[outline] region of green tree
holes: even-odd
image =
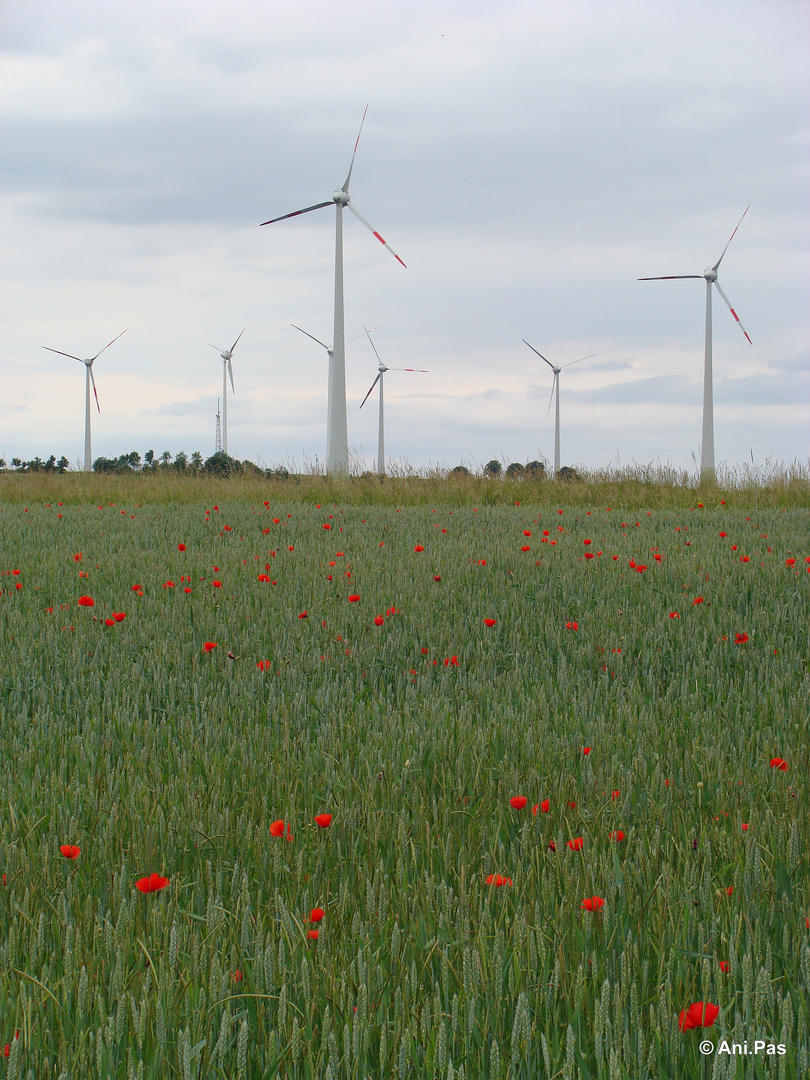
[[[496,459],[491,459],[484,468],[484,474],[490,478],[497,478],[501,476],[502,468],[501,463]]]

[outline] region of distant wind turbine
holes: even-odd
[[[718,269],[727,250],[750,206],[749,204],[731,235],[720,257],[712,267],[704,271],[702,275],[670,275],[659,277],[647,277],[637,279],[642,281],[655,280],[706,279],[705,349],[702,433],[701,452],[701,480],[711,482],[715,477],[715,462],[713,408],[712,339],[712,283],[714,285],[750,344],[751,340],[741,323],[739,317],[718,282]]]
[[[230,349],[222,349],[217,346],[212,345],[220,354],[223,361],[223,383],[221,437],[221,449],[226,455],[228,451],[227,434],[227,386],[226,371],[231,380],[232,392],[235,392],[232,368],[232,355],[239,340],[244,332],[244,327]]]
[[[379,406],[378,429],[377,471],[380,476],[385,474],[384,421],[384,410],[383,377],[384,373],[391,370],[424,373],[429,373],[426,369],[390,368],[383,364],[370,335],[370,331],[364,327],[367,336],[378,362],[378,373],[361,404],[361,409],[379,381]]]
[[[559,377],[561,370],[590,358],[597,354],[591,354],[568,363],[561,368],[554,365],[527,341],[523,339],[524,343],[543,360],[547,363],[554,373],[548,411],[550,411],[551,403],[556,391],[554,460],[552,478],[560,472],[560,423],[559,400]]]
[[[92,358],[84,359],[48,347],[42,346],[48,351],[74,359],[85,365],[86,369],[86,398],[85,421],[85,441],[83,471],[92,471],[91,430],[91,413],[90,394],[91,382],[99,414],[100,408],[92,367],[96,359],[127,331],[125,330],[118,335]]]
[[[357,210],[349,198],[349,187],[355,158],[360,136],[368,107],[364,112],[354,149],[348,174],[341,188],[334,192],[330,200],[260,223],[267,225],[335,204],[336,210],[334,319],[333,345],[329,351],[328,403],[327,408],[327,472],[349,472],[345,371],[342,210],[347,206],[356,216],[404,267],[404,262],[383,238]]]

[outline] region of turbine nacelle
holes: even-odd
[[[716,268],[709,268],[704,271],[702,276],[709,282],[716,282],[718,276]]]
[[[350,199],[348,192],[344,189],[340,189],[335,191],[332,197],[333,202],[342,206],[345,206],[349,203]]]

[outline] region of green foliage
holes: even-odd
[[[464,1069],[466,1078],[710,1076],[696,1046],[704,1035],[786,1042],[785,1080],[808,1075],[810,793],[808,789],[808,514],[801,509],[696,503],[636,514],[599,504],[357,505],[324,497],[288,500],[286,486],[262,480],[253,499],[229,497],[226,481],[204,502],[145,501],[143,479],[63,477],[95,498],[49,506],[32,501],[0,503],[6,569],[22,573],[0,577],[1,724],[0,995],[16,1075],[117,1077],[143,1076],[430,1077]],[[679,1010],[704,999],[722,1008],[712,1030],[678,1032]],[[153,871],[169,877],[169,888],[144,896],[133,884]],[[314,907],[325,910],[317,941],[307,936]],[[275,820],[289,822],[291,841],[269,834]],[[118,482],[137,499],[104,498]],[[63,843],[82,848],[74,863],[59,855]],[[602,912],[583,911],[581,901],[604,897]],[[785,773],[768,767],[773,755],[790,760]],[[511,878],[512,885],[486,885],[491,873]],[[312,821],[321,812],[334,814],[326,830]]]

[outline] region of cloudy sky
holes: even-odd
[[[162,450],[213,453],[222,364],[209,343],[226,346],[245,328],[234,358],[235,395],[229,401],[229,451],[268,465],[324,461],[326,433],[326,353],[289,324],[331,343],[335,214],[330,208],[260,230],[259,222],[329,198],[345,178],[363,109],[369,105],[352,179],[352,200],[408,264],[404,270],[350,214],[344,220],[346,338],[372,325],[379,354],[389,366],[428,368],[427,376],[392,372],[386,379],[386,439],[389,458],[417,467],[552,457],[551,371],[522,343],[523,337],[559,365],[596,353],[561,376],[562,461],[589,467],[658,461],[691,470],[700,450],[705,289],[702,281],[637,282],[642,275],[702,273],[719,255],[747,204],[750,208],[721,266],[720,281],[754,343],[750,346],[715,293],[715,413],[717,462],[807,461],[810,377],[809,140],[810,8],[804,0],[530,0],[295,1],[5,0],[0,5],[0,457],[83,456],[84,371],[42,345],[89,357],[126,327],[128,331],[94,366],[102,412],[93,416],[93,456]],[[371,465],[376,451],[376,396],[358,410],[377,368],[367,339],[347,346],[349,443],[356,456]]]

